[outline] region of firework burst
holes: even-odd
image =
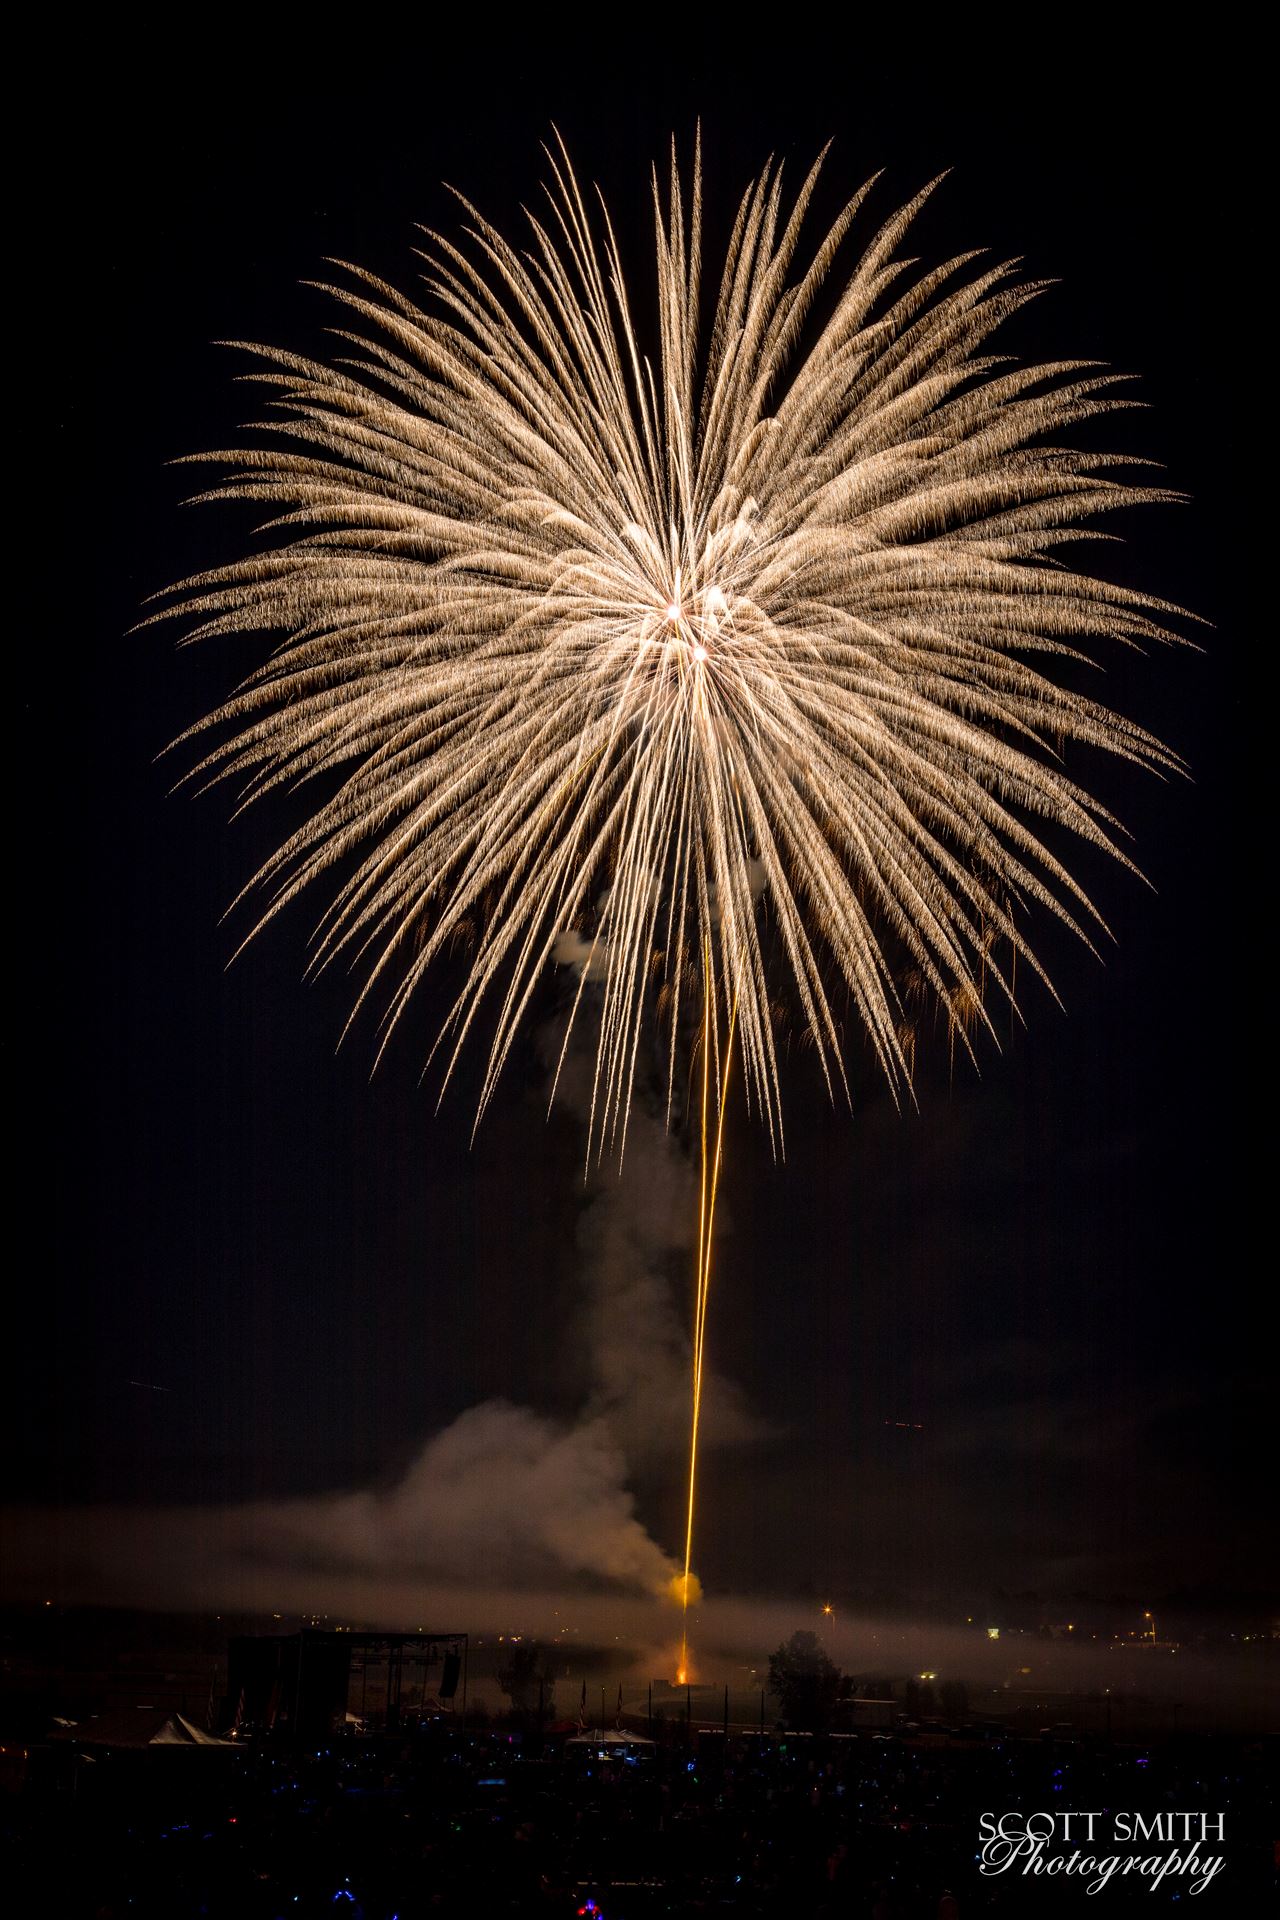
[[[871,235],[811,325],[812,300],[847,246],[870,187],[856,194],[810,253],[800,249],[818,166],[789,205],[772,166],[744,195],[704,317],[700,158],[686,195],[673,160],[665,195],[655,175],[656,325],[637,323],[610,222],[554,148],[545,211],[518,252],[468,204],[461,238],[426,237],[424,307],[352,267],[329,290],[346,311],[332,363],[256,347],[268,413],[259,447],[207,455],[226,475],[204,498],[250,500],[269,515],[265,549],[181,584],[170,604],[197,637],[257,630],[283,640],[217,714],[199,774],[236,782],[246,803],[313,780],[315,809],[258,874],[270,917],[308,887],[331,881],[313,965],[349,961],[384,1005],[384,1044],[434,960],[466,930],[472,964],[443,1030],[447,1076],[484,1003],[491,1003],[485,1106],[540,978],[557,960],[578,966],[570,1029],[590,980],[599,1021],[592,1140],[622,1144],[646,1005],[659,997],[668,1017],[672,1087],[682,998],[715,1046],[733,1023],[747,1097],[779,1138],[779,1084],[765,942],[775,953],[830,1087],[842,1084],[842,1011],[850,1002],[892,1082],[909,1079],[909,1030],[885,948],[969,1030],[988,1023],[982,986],[1010,987],[999,951],[1038,971],[1021,909],[1036,902],[1084,937],[1102,923],[1043,835],[1045,822],[1125,862],[1111,817],[1065,769],[1071,742],[1158,769],[1178,764],[1151,734],[1048,676],[1095,641],[1165,641],[1172,607],[1064,565],[1061,545],[1098,535],[1097,515],[1169,492],[1116,471],[1132,461],[1063,447],[1062,430],[1122,404],[1113,375],[1078,360],[1017,367],[989,349],[994,330],[1042,289],[968,253],[926,271],[896,255],[928,188]]]

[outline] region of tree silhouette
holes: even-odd
[[[789,1725],[806,1730],[819,1730],[827,1724],[833,1707],[842,1690],[842,1676],[813,1632],[802,1630],[795,1633],[769,1657],[769,1689],[780,1702],[783,1718]]]
[[[554,1676],[542,1661],[542,1650],[536,1641],[523,1641],[513,1644],[507,1664],[500,1669],[497,1676],[501,1689],[510,1699],[513,1713],[527,1717],[541,1712],[550,1718],[554,1709]]]

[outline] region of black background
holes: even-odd
[[[632,40],[610,47],[562,23],[513,38],[489,24],[399,42],[351,20],[331,46],[136,50],[117,40],[45,92],[30,338],[12,377],[36,404],[38,521],[56,539],[29,633],[13,640],[28,679],[14,804],[21,1233],[8,1498],[28,1502],[233,1500],[385,1481],[439,1425],[486,1395],[566,1409],[580,1141],[572,1120],[543,1121],[542,1070],[529,1045],[472,1146],[467,1074],[440,1109],[416,1075],[442,993],[373,1081],[371,1020],[335,1055],[350,990],[340,977],[304,986],[305,907],[224,970],[246,922],[217,919],[286,823],[281,812],[227,826],[228,796],[167,796],[180,765],[156,754],[229,689],[255,650],[219,644],[177,653],[170,628],[129,632],[150,592],[234,552],[245,532],[232,509],[180,507],[192,478],[166,462],[230,442],[253,405],[219,339],[318,345],[330,312],[305,282],[337,255],[410,286],[415,221],[449,230],[459,218],[446,178],[510,234],[535,191],[552,122],[609,201],[637,287],[646,285],[649,163],[702,120],[709,234],[725,237],[737,195],[772,151],[797,174],[832,137],[820,213],[881,167],[880,214],[950,167],[911,244],[924,259],[980,244],[1061,282],[1009,331],[1018,352],[1096,357],[1137,374],[1148,412],[1116,419],[1102,437],[1158,459],[1190,504],[1133,512],[1098,565],[1200,613],[1204,651],[1108,660],[1103,694],[1187,757],[1190,782],[1088,769],[1129,827],[1153,892],[1117,869],[1083,869],[1117,936],[1103,960],[1044,932],[1065,1013],[1029,989],[1026,1028],[950,1074],[944,1033],[924,1050],[916,1111],[899,1115],[854,1046],[855,1115],[827,1108],[805,1058],[787,1086],[788,1159],[775,1167],[759,1129],[732,1127],[713,1355],[777,1429],[755,1450],[710,1459],[700,1562],[712,1586],[844,1588],[907,1597],[992,1584],[1138,1592],[1255,1585],[1262,1492],[1260,1305],[1239,1241],[1242,1078],[1262,1015],[1239,922],[1240,761],[1249,696],[1236,537],[1242,477],[1229,436],[1243,382],[1229,216],[1238,165],[1221,78],[1197,48],[1159,64],[1083,30],[1044,55],[936,45],[916,26],[894,47],[833,46],[795,25],[788,47],[638,18]],[[645,1516],[673,1544],[678,1499],[656,1487]]]

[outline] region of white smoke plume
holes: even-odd
[[[225,1603],[251,1588],[259,1604],[300,1572],[321,1586],[350,1579],[384,1581],[394,1590],[408,1581],[541,1590],[565,1583],[651,1593],[661,1590],[677,1570],[636,1519],[624,1460],[603,1419],[587,1418],[568,1428],[508,1403],[492,1401],[467,1411],[427,1443],[400,1482],[387,1491],[365,1491],[219,1507],[140,1510],[109,1508],[9,1515],[6,1530],[18,1589],[39,1588],[50,1581],[104,1598],[142,1600],[157,1585],[169,1602],[198,1603],[218,1594]]]
[[[595,1170],[577,1232],[582,1307],[580,1325],[588,1385],[586,1418],[604,1418],[633,1469],[656,1465],[669,1474],[673,1456],[687,1450],[691,1415],[691,1340],[698,1205],[697,1172],[659,1111],[657,1100],[637,1084],[629,1119],[624,1165],[606,1163]],[[747,1444],[765,1437],[770,1429],[750,1411],[737,1386],[708,1364],[704,1373],[700,1444],[711,1448]],[[555,1101],[589,1127],[592,1103],[594,1056],[580,1024],[562,1060],[557,1035],[544,1031],[541,1046],[549,1068],[555,1065]],[[722,1199],[717,1210],[717,1243],[731,1233],[731,1219]],[[563,955],[563,965],[579,968],[587,950]]]
[[[688,1449],[691,1379],[690,1331],[698,1201],[696,1177],[684,1154],[656,1117],[633,1108],[624,1169],[603,1169],[582,1215],[577,1234],[584,1294],[583,1325],[592,1381],[587,1414],[604,1418],[633,1467],[655,1463],[670,1466],[671,1456]],[[767,1427],[750,1412],[737,1386],[709,1365],[704,1376],[701,1443],[713,1447],[745,1444],[764,1436]],[[730,1223],[722,1201],[717,1216],[717,1240],[723,1238]]]
[[[397,1587],[410,1580],[476,1590],[664,1595],[681,1569],[639,1521],[633,1488],[638,1470],[670,1482],[689,1437],[693,1243],[697,1203],[695,1173],[658,1118],[639,1107],[634,1114],[626,1167],[600,1170],[582,1208],[577,1239],[581,1301],[577,1324],[582,1366],[580,1411],[567,1422],[497,1399],[469,1409],[429,1440],[393,1487],[213,1508],[92,1509],[11,1516],[9,1589],[72,1585],[99,1598],[140,1599],[148,1581],[168,1600],[190,1605],[251,1590],[262,1601],[303,1579]],[[747,1443],[763,1432],[732,1385],[709,1371],[704,1385],[703,1438],[707,1446]],[[574,1047],[562,1072],[558,1096],[577,1114],[589,1104],[589,1065]]]

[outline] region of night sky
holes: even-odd
[[[1105,572],[1197,610],[1205,651],[1107,659],[1102,695],[1183,753],[1195,777],[1167,784],[1115,766],[1081,768],[1130,828],[1152,891],[1117,868],[1078,864],[1117,937],[1101,963],[1041,922],[1034,928],[1066,1009],[1028,987],[1025,1027],[950,1070],[945,1030],[923,1046],[916,1111],[898,1113],[859,1040],[849,1046],[855,1113],[829,1108],[810,1055],[794,1049],[786,1080],[787,1164],[736,1111],[730,1129],[711,1357],[757,1419],[755,1440],[709,1453],[698,1564],[709,1586],[749,1593],[831,1591],[909,1605],[996,1586],[1141,1595],[1257,1590],[1265,1449],[1257,1276],[1240,1254],[1241,1071],[1258,1017],[1232,880],[1246,688],[1234,538],[1240,477],[1229,439],[1241,351],[1213,265],[1232,158],[1198,104],[1203,70],[1149,71],[1082,45],[1045,80],[1027,64],[971,84],[939,54],[926,74],[828,49],[729,55],[696,34],[673,74],[651,42],[614,56],[512,43],[342,50],[321,80],[286,63],[213,71],[165,96],[82,78],[57,112],[79,166],[43,267],[35,349],[45,392],[39,465],[61,550],[26,655],[15,836],[20,879],[14,1032],[25,1155],[15,1222],[26,1221],[5,1498],[28,1505],[229,1503],[390,1484],[435,1431],[495,1395],[567,1419],[588,1389],[580,1350],[581,1128],[571,1112],[545,1119],[544,1038],[565,996],[555,981],[473,1147],[469,1137],[478,1048],[442,1107],[417,1076],[451,980],[421,996],[407,1038],[371,1081],[375,1020],[334,1051],[350,1002],[346,980],[301,981],[317,897],[225,968],[249,921],[218,918],[291,819],[289,803],[228,827],[229,795],[169,794],[183,762],[155,757],[258,657],[250,644],[177,651],[171,627],[128,633],[148,593],[239,551],[247,527],[235,509],[180,506],[193,484],[173,458],[229,443],[254,404],[222,339],[318,347],[331,310],[304,282],[338,255],[412,290],[414,225],[453,226],[448,178],[510,235],[536,186],[551,122],[610,202],[635,284],[645,283],[648,164],[702,115],[709,230],[724,235],[738,194],[772,150],[797,174],[832,136],[820,215],[882,166],[881,215],[949,166],[910,248],[928,260],[979,244],[1062,282],[1001,336],[1022,355],[1095,356],[1138,375],[1147,410],[1102,423],[1101,440],[1155,457],[1191,503],[1116,516],[1126,543],[1085,554]],[[666,1548],[679,1538],[679,1471],[637,1464],[641,1516]]]

